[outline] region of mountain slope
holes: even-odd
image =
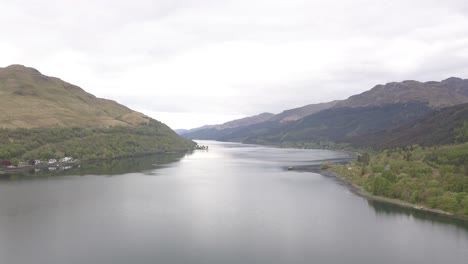
[[[286,110],[278,114],[264,113],[258,115],[228,122],[221,125],[208,125],[189,130],[181,131],[180,134],[187,138],[194,139],[207,139],[216,140],[228,137],[228,135],[244,128],[256,127],[257,124],[265,123],[268,127],[273,126],[280,126],[284,123],[293,122],[307,116],[332,107],[339,101],[333,101],[326,103],[312,104],[292,109]]]
[[[266,124],[261,129],[260,124],[257,127],[250,129],[249,134],[244,131],[239,131],[234,135],[237,141],[239,140],[250,143],[271,143],[294,142],[318,142],[323,141],[346,142],[348,138],[358,135],[392,127],[397,125],[420,117],[431,110],[426,104],[418,103],[410,104],[397,104],[369,107],[359,107],[331,108],[308,116],[293,123],[286,125],[266,128]],[[222,140],[228,140],[228,138],[222,138]]]
[[[465,142],[468,138],[468,104],[462,104],[430,112],[418,119],[387,130],[382,130],[374,133],[366,134],[350,138],[349,140],[353,145],[366,147],[381,148],[379,149],[402,147],[415,144],[424,146],[437,145],[452,144],[456,142]]]
[[[328,109],[332,107],[338,103],[340,101],[332,101],[332,102],[313,104],[311,104],[304,106],[292,109],[286,110],[276,115],[275,115],[268,119],[268,121],[276,121],[282,123],[294,121],[298,120],[312,114]]]
[[[0,128],[22,128],[45,127],[100,127],[123,126],[135,126],[141,123],[148,123],[150,118],[140,113],[133,111],[128,108],[113,101],[99,98],[86,92],[79,87],[68,83],[56,78],[43,75],[37,70],[19,65],[12,65],[5,68],[0,68],[0,113]]]
[[[268,120],[275,115],[271,113],[262,113],[257,115],[231,121],[213,127],[211,127],[219,130],[233,128],[244,126],[247,126],[263,122]]]
[[[80,88],[53,77],[48,77],[33,69],[18,65],[13,65],[8,67],[0,69],[0,143],[0,159],[17,159],[21,160],[38,159],[47,160],[53,158],[57,159],[70,155],[81,160],[108,159],[166,152],[186,151],[195,148],[195,143],[180,137],[165,124],[130,109],[113,101],[97,98]]]

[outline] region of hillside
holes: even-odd
[[[268,120],[275,115],[271,113],[262,113],[257,115],[231,121],[218,125],[211,127],[212,128],[219,130],[233,128],[244,126],[247,126],[267,121]]]
[[[378,148],[380,149],[402,147],[415,144],[425,146],[451,144],[458,142],[464,142],[468,140],[468,104],[462,104],[438,110],[431,111],[419,119],[404,124],[387,130],[383,130],[373,133],[366,134],[348,139],[353,145],[360,146]]]
[[[82,160],[108,159],[166,152],[185,151],[195,148],[195,143],[180,137],[165,124],[130,109],[113,101],[98,98],[78,87],[55,78],[42,75],[39,71],[19,65],[14,65],[0,69],[0,110],[2,114],[0,118],[0,160],[7,159],[25,160],[32,159],[56,159],[71,155],[75,158]]]
[[[133,126],[149,122],[150,118],[113,101],[99,98],[86,92],[79,87],[63,81],[57,78],[45,76],[35,69],[19,65],[12,65],[5,68],[0,68],[0,113],[0,128],[26,128],[49,127],[100,127],[123,126]]]
[[[240,127],[253,125],[259,123],[264,122],[273,116],[275,114],[265,112],[254,116],[247,117],[226,122],[222,124],[214,125],[205,125],[201,127],[190,129],[176,129],[175,131],[180,135],[182,135],[187,138],[206,139],[213,139],[218,137],[218,134],[223,134],[225,130],[232,129]]]
[[[365,154],[357,161],[346,165],[328,164],[323,165],[322,168],[330,167],[334,173],[354,185],[361,194],[388,198],[397,200],[385,200],[398,204],[402,201],[410,204],[417,208],[436,209],[460,216],[467,220],[468,214],[468,143],[431,147],[412,146],[402,149],[386,150],[374,155]]]
[[[427,105],[419,103],[413,103],[411,104],[394,104],[381,106],[367,107],[359,107],[331,108],[306,117],[286,126],[274,127],[262,130],[258,126],[252,129],[256,133],[241,133],[239,130],[236,134],[237,139],[242,138],[241,134],[244,134],[242,141],[252,143],[272,143],[297,142],[319,142],[323,141],[346,142],[351,137],[396,126],[422,116],[431,110]]]
[[[194,139],[206,139],[217,140],[228,137],[229,134],[234,133],[245,128],[247,129],[255,127],[259,124],[263,124],[268,127],[275,126],[273,127],[281,126],[284,124],[298,120],[307,116],[332,107],[339,101],[334,101],[332,102],[315,104],[311,104],[293,109],[286,110],[278,114],[264,113],[257,115],[227,122],[220,125],[206,125],[198,128],[187,130],[180,130],[179,135],[180,134],[187,138]]]
[[[307,116],[330,108],[337,104],[340,101],[332,101],[332,102],[313,104],[311,104],[304,106],[292,109],[286,110],[276,115],[275,115],[268,119],[268,121],[280,122],[281,123],[289,122],[298,120],[303,118]]]

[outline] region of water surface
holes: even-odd
[[[0,176],[0,263],[16,264],[41,263],[216,263],[468,263],[468,224],[464,222],[366,200],[353,194],[336,179],[314,173],[286,170],[289,166],[297,167],[319,164],[324,160],[340,160],[348,158],[348,154],[334,151],[279,149],[230,143],[202,142],[210,147],[208,151],[196,151],[192,154],[142,157],[99,164],[84,164],[79,168],[69,170],[8,175]]]

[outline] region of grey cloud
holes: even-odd
[[[1,15],[0,22],[3,26],[0,47],[0,65],[23,63],[81,86],[92,93],[118,100],[135,108],[158,112],[172,112],[181,116],[192,111],[233,115],[250,115],[265,111],[276,112],[306,104],[345,98],[353,94],[369,89],[377,84],[406,79],[438,80],[455,75],[466,78],[468,59],[468,5],[466,1],[406,0],[381,1],[363,0],[308,1],[304,0],[272,1],[154,0],[48,1],[29,0],[11,1],[0,2]]]

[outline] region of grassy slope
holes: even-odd
[[[99,127],[122,126],[135,126],[141,123],[148,123],[150,118],[143,115],[113,101],[97,98],[78,87],[56,78],[43,75],[34,69],[18,65],[14,65],[4,68],[0,68],[0,121],[0,128],[22,128],[45,127]]]

